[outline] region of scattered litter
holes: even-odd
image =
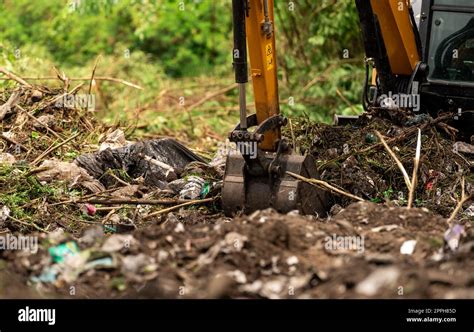
[[[385,288],[392,287],[394,283],[398,280],[400,274],[400,270],[395,267],[385,267],[383,268],[379,268],[372,272],[369,276],[359,283],[356,287],[356,292],[361,295],[368,296],[373,296],[377,294],[381,289]]]
[[[400,253],[403,255],[412,255],[415,249],[417,242],[416,240],[408,240],[403,243],[400,249]]]
[[[104,243],[101,248],[102,251],[110,253],[115,252],[121,251],[123,249],[129,249],[133,246],[137,246],[137,241],[132,235],[126,234],[114,234],[109,237]]]
[[[97,208],[92,204],[87,203],[82,206],[83,213],[88,215],[90,216],[94,216],[96,214],[97,210]]]
[[[68,241],[70,242],[63,243],[57,246],[51,247],[48,250],[51,256],[54,263],[60,263],[64,261],[69,257],[79,254],[79,249],[76,243],[72,241]]]
[[[204,162],[204,160],[174,139],[166,138],[162,139],[143,141],[121,147],[114,149],[110,148],[94,153],[84,154],[76,158],[75,163],[84,169],[95,178],[100,180],[104,185],[108,187],[116,182],[116,179],[106,173],[109,170],[118,170],[123,171],[133,179],[143,177],[144,181],[147,185],[157,187],[161,189],[165,188],[168,182],[174,180],[179,176],[186,165],[193,161],[197,161]]]
[[[201,197],[205,187],[206,183],[206,182],[203,178],[195,176],[189,176],[186,183],[181,191],[180,190],[179,197],[182,199],[193,199],[191,200],[197,199]],[[209,189],[210,188],[207,188],[207,193]]]
[[[4,205],[0,210],[0,222],[4,222],[9,218],[11,211],[8,207]]]
[[[82,236],[79,240],[80,243],[83,244],[88,247],[92,246],[97,241],[103,238],[104,236],[104,228],[100,225],[95,225],[90,227],[85,230]]]
[[[112,257],[108,256],[104,257],[93,260],[86,263],[84,267],[84,270],[95,269],[112,269],[117,267],[117,264]]]
[[[458,248],[460,241],[461,236],[464,234],[464,228],[462,225],[456,224],[455,225],[451,227],[446,231],[444,235],[444,239],[451,250],[454,251]]]
[[[470,155],[474,154],[474,145],[466,143],[467,142],[457,142],[453,144],[453,152],[457,153],[472,154]]]
[[[46,160],[38,167],[41,171],[37,173],[38,180],[46,182],[61,181],[65,181],[69,186],[71,188],[78,186],[82,187],[94,193],[106,190],[101,183],[90,176],[87,171],[73,163],[66,162],[55,160]]]
[[[124,146],[131,143],[126,140],[124,132],[120,129],[117,129],[112,132],[106,135],[103,141],[100,145],[99,150],[99,152],[110,148],[111,149],[116,149]]]

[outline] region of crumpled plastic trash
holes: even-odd
[[[107,170],[119,170],[124,171],[133,179],[143,177],[145,182],[148,186],[153,186],[164,189],[168,183],[179,177],[186,165],[194,161],[199,161],[204,163],[205,161],[176,140],[168,138],[154,140],[142,141],[115,149],[108,148],[104,150],[95,153],[85,154],[77,157],[74,163],[83,168],[95,178],[100,180],[104,185],[108,187],[116,182],[114,178],[107,174]]]
[[[80,250],[76,243],[72,241],[68,241],[70,242],[63,243],[57,246],[51,247],[48,250],[51,256],[54,263],[59,263],[63,262],[69,257],[79,254]]]
[[[464,142],[457,142],[453,144],[453,152],[458,153],[470,154],[473,155],[474,153],[474,145],[469,144]]]
[[[2,208],[0,210],[0,222],[4,222],[9,218],[11,211],[7,206],[2,206]]]
[[[197,199],[206,195],[209,191],[209,183],[201,177],[193,176],[189,176],[186,183],[182,189],[179,194],[180,199]]]
[[[64,181],[72,188],[79,186],[84,188],[94,193],[106,190],[104,186],[98,181],[88,174],[86,170],[73,163],[66,162],[55,160],[46,160],[40,165],[40,169],[45,168],[45,169],[37,173],[37,177],[39,181],[51,182],[54,181]]]
[[[101,144],[100,143],[99,151],[101,151],[105,150],[109,148],[114,149],[122,147],[128,144],[130,144],[130,142],[126,140],[124,132],[120,129],[117,129],[112,132],[107,134]]]
[[[462,225],[456,224],[455,225],[451,227],[446,231],[444,235],[444,239],[449,248],[453,251],[457,250],[459,246],[461,236],[464,234],[464,228]]]

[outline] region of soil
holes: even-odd
[[[17,156],[26,168],[24,176],[0,176],[3,205],[11,204],[12,188],[26,190],[28,203],[17,205],[11,218],[2,224],[0,235],[26,235],[38,237],[40,245],[37,253],[7,250],[0,251],[0,298],[324,298],[474,298],[474,209],[471,201],[467,201],[451,225],[446,222],[460,198],[460,183],[464,176],[467,195],[473,193],[472,155],[455,152],[456,131],[447,121],[439,122],[424,116],[409,116],[400,111],[387,114],[375,110],[346,127],[315,124],[303,119],[293,121],[293,131],[286,134],[302,152],[310,153],[317,158],[320,178],[366,200],[356,203],[348,198],[335,195],[335,203],[328,217],[303,216],[293,213],[284,215],[271,210],[258,211],[249,216],[223,217],[219,202],[219,171],[213,170],[214,189],[208,194],[217,198],[213,203],[183,208],[149,218],[144,218],[151,208],[115,207],[119,219],[132,221],[130,225],[109,232],[105,226],[114,212],[107,208],[89,216],[82,205],[73,200],[66,204],[64,198],[70,187],[54,194],[30,189],[45,185],[34,181],[37,169],[27,166],[40,155],[42,150],[55,142],[51,132],[44,130],[40,140],[31,140],[31,124],[18,122],[19,113],[6,116],[2,130],[16,131],[17,136],[30,150]],[[42,282],[34,281],[53,265],[48,249],[68,241],[77,243],[80,253],[90,253],[89,262],[96,262],[95,258],[107,258],[107,264],[81,270],[72,280],[61,276]],[[399,169],[378,140],[375,131],[382,133],[411,176],[415,152],[417,127],[422,128],[422,158],[414,208],[406,209],[407,190]],[[155,199],[172,196],[169,190],[157,190],[136,179],[124,178],[111,184],[116,190],[135,189],[123,195],[131,199]],[[69,111],[53,129],[64,138],[69,137],[73,128],[87,128],[82,112],[78,118]],[[96,138],[95,144],[81,146],[77,143],[66,144],[52,154],[59,158],[72,148],[81,153],[93,152],[106,128],[97,128],[88,135]],[[23,92],[23,108],[38,109],[37,103],[47,104],[58,92],[44,89],[43,100],[31,101],[31,92]],[[452,249],[446,235],[456,225],[462,226],[457,247]],[[183,174],[197,174],[209,180],[209,170],[203,165],[195,166]],[[114,249],[103,249],[112,242],[126,240],[127,244]],[[55,111],[46,105],[42,112],[48,114]],[[12,152],[14,147],[7,144],[6,152]],[[80,195],[90,195],[82,188]]]

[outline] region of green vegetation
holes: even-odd
[[[141,86],[144,90],[137,90],[120,84],[97,80],[95,87],[97,115],[110,124],[131,124],[146,132],[165,134],[180,132],[186,140],[209,136],[223,137],[237,120],[237,91],[230,91],[190,108],[209,94],[231,84],[233,80],[231,61],[232,38],[231,1],[191,0],[71,0],[67,2],[46,0],[6,0],[0,2],[0,11],[5,14],[0,17],[0,65],[24,77],[49,77],[49,81],[59,85],[59,81],[51,81],[57,74],[53,67],[71,78],[89,78],[97,60],[97,75],[123,79]],[[280,97],[283,112],[291,116],[306,116],[313,120],[330,122],[335,113],[350,114],[359,112],[363,77],[363,52],[354,0],[337,0],[299,1],[276,1],[275,15],[280,82]],[[0,86],[14,83],[1,81]],[[73,81],[73,86],[81,82]]]

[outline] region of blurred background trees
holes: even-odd
[[[224,0],[1,0],[0,7],[0,65],[23,76],[34,77],[54,76],[53,66],[63,71],[70,77],[86,77],[90,75],[97,57],[101,56],[97,69],[98,74],[119,77],[140,85],[145,89],[131,91],[126,87],[103,82],[98,86],[100,100],[98,113],[107,121],[138,119],[143,122],[138,127],[160,132],[182,128],[192,137],[212,132],[219,136],[225,134],[238,117],[236,92],[231,90],[196,107],[188,108],[209,94],[233,83],[231,50],[232,46],[231,0]],[[284,112],[292,116],[303,115],[318,121],[331,121],[334,113],[345,114],[359,112],[363,77],[363,52],[354,0],[276,0],[276,12],[277,52],[279,63],[281,105]],[[206,119],[204,124],[199,123],[193,118]],[[12,84],[2,80],[1,85]]]

